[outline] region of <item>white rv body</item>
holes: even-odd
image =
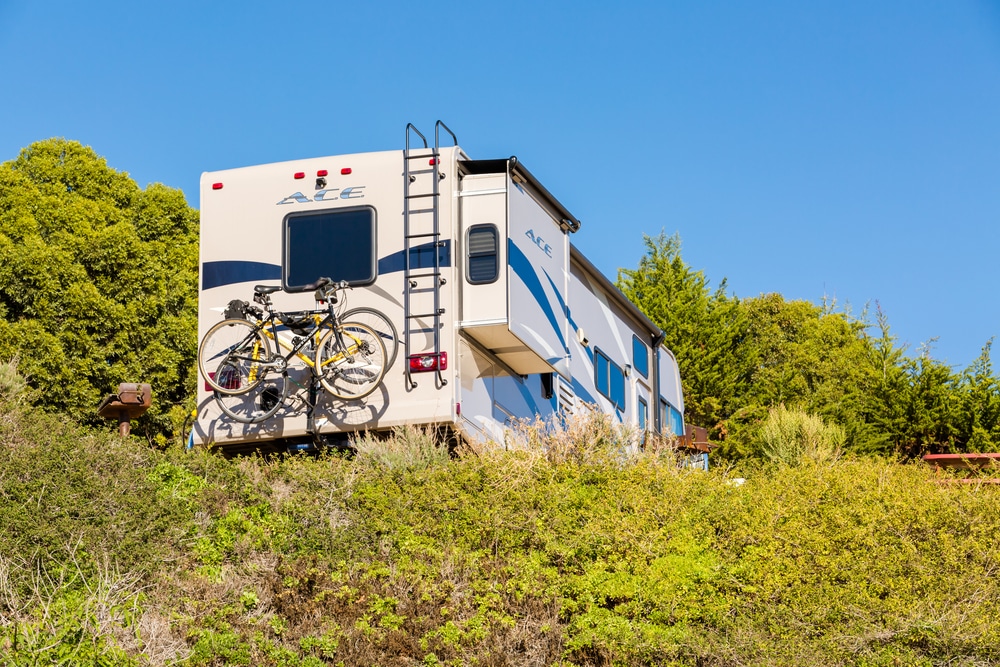
[[[234,421],[221,412],[207,386],[200,382],[194,441],[227,449],[270,444],[293,445],[365,431],[385,431],[401,425],[443,426],[470,440],[498,439],[511,422],[595,409],[652,432],[684,434],[683,399],[676,360],[662,344],[662,333],[573,247],[569,239],[580,223],[515,159],[474,161],[455,146],[322,157],[205,173],[201,180],[201,216],[199,338],[222,317],[230,300],[251,300],[255,284],[295,287],[323,276],[352,282],[343,308],[372,307],[391,317],[400,335],[400,352],[376,392],[348,403],[310,390],[310,371],[292,365],[290,398],[273,418],[253,426]],[[408,373],[408,356],[443,353],[448,359],[444,371]],[[278,310],[313,309],[313,293],[277,292],[271,296]]]

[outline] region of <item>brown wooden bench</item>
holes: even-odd
[[[923,456],[922,460],[933,466],[939,471],[947,469],[953,470],[978,471],[989,469],[995,469],[1000,470],[1000,453],[964,453],[962,454],[930,454]],[[948,482],[972,484],[1000,484],[1000,478],[975,477],[975,478],[948,479]]]

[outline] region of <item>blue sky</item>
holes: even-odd
[[[572,241],[613,280],[619,267],[635,268],[644,252],[643,234],[679,233],[686,262],[742,298],[769,292],[819,303],[826,296],[857,315],[877,301],[912,354],[933,338],[932,356],[963,369],[1000,329],[1000,0],[730,0],[639,2],[257,2],[87,2],[0,0],[0,162],[35,141],[58,136],[83,142],[143,186],[155,181],[181,189],[196,208],[201,171],[322,155],[402,148],[407,122],[432,132],[435,119],[445,120],[472,158],[518,157],[584,224]]]

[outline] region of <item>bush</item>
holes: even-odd
[[[771,462],[794,466],[807,462],[823,463],[835,461],[841,454],[845,439],[844,429],[837,424],[827,424],[819,417],[800,410],[787,409],[783,404],[769,410],[757,437],[757,449]]]
[[[976,665],[1000,663],[1000,589],[995,529],[1000,497],[991,486],[946,485],[926,467],[876,459],[823,461],[803,456],[795,466],[762,461],[737,471],[747,482],[735,485],[728,470],[696,471],[680,468],[672,456],[636,451],[627,435],[601,420],[559,427],[549,434],[528,428],[520,445],[451,458],[428,434],[405,429],[386,442],[364,438],[354,459],[330,454],[227,460],[202,451],[153,451],[131,439],[103,436],[7,405],[0,436],[0,651],[12,665],[65,661],[104,665],[237,664],[310,667],[328,664],[567,665]]]

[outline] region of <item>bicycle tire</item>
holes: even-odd
[[[214,398],[224,414],[235,421],[246,424],[257,424],[273,417],[284,404],[289,392],[287,373],[273,373],[266,376],[262,376],[250,389],[240,394],[226,394],[218,391],[214,391]],[[223,360],[223,364],[230,363]]]
[[[212,326],[202,339],[198,354],[199,370],[204,380],[212,390],[223,394],[236,395],[248,392],[266,375],[257,361],[271,359],[271,350],[267,338],[251,323],[243,319],[225,319]],[[217,375],[220,369],[224,370],[224,378]],[[234,362],[223,367],[223,362],[228,360]]]
[[[351,322],[339,324],[340,338],[337,330],[331,330],[324,336],[317,348],[315,362],[316,373],[324,389],[335,397],[344,400],[357,400],[370,394],[380,385],[386,371],[386,348],[378,333],[364,324]],[[341,344],[341,337],[348,342],[346,351]]]
[[[389,318],[382,312],[370,307],[357,307],[348,310],[341,315],[340,319],[345,322],[354,322],[363,324],[377,332],[386,348],[387,357],[386,366],[387,371],[392,367],[396,359],[399,347],[399,339],[398,330]]]

